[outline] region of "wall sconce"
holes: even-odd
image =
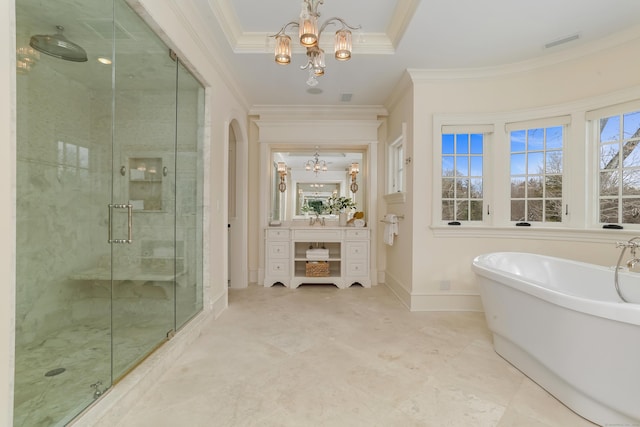
[[[277,165],[277,171],[280,177],[279,190],[281,192],[285,192],[286,190],[286,185],[285,178],[287,174],[287,168],[285,163],[283,162],[278,162]]]
[[[351,192],[356,193],[358,190],[358,184],[356,183],[356,179],[357,175],[359,172],[359,165],[356,161],[350,165],[349,169],[349,173],[351,176],[351,184],[350,186]]]

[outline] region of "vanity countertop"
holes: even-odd
[[[367,229],[367,226],[361,227],[349,226],[327,225],[324,226],[320,225],[315,225],[311,226],[307,224],[284,225],[279,226],[267,226],[267,229],[295,229],[318,230],[332,230],[355,229]]]

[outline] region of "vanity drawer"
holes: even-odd
[[[369,239],[369,230],[367,229],[358,229],[354,230],[346,230],[346,239],[349,240],[362,240]]]
[[[274,259],[289,258],[289,247],[290,243],[287,241],[272,241],[267,244],[267,251],[269,259]]]
[[[266,229],[267,233],[266,235],[268,240],[289,240],[290,232],[290,230],[286,229]]]
[[[288,276],[290,273],[290,263],[288,259],[284,260],[274,260],[270,261],[267,267],[269,276]]]
[[[321,242],[332,241],[340,241],[342,236],[342,230],[338,229],[302,229],[298,230],[294,230],[294,239],[297,241]]]
[[[360,242],[348,242],[345,244],[346,250],[346,256],[349,261],[354,260],[366,260],[368,257],[368,242],[364,241]]]
[[[363,277],[368,275],[367,266],[367,261],[361,262],[348,262],[347,265],[346,271],[347,276],[352,277]]]

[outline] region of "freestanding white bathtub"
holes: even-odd
[[[527,253],[503,252],[482,255],[475,258],[471,267],[477,276],[488,326],[492,333],[495,351],[578,414],[600,425],[640,425],[640,303],[640,273],[619,273],[621,292],[630,303],[622,302],[614,288],[614,269],[562,259]]]

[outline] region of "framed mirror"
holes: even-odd
[[[327,199],[333,195],[352,198],[356,204],[356,210],[365,210],[366,185],[363,172],[366,167],[364,163],[365,156],[363,150],[344,150],[328,149],[322,150],[317,147],[313,149],[305,149],[274,150],[271,154],[271,161],[272,167],[270,220],[288,221],[298,219],[303,219],[310,215],[314,215],[314,207],[321,203],[326,204]],[[324,217],[333,217],[329,214],[323,214]]]
[[[298,182],[296,185],[296,198],[294,215],[296,216],[305,215],[306,213],[321,210],[322,206],[327,204],[327,200],[332,196],[336,196],[341,194],[340,188],[342,183],[338,182],[332,183]]]

